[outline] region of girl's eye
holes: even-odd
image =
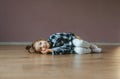
[[[43,44],[41,43],[40,41],[39,45]]]

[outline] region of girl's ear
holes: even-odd
[[[33,51],[32,45],[27,45],[25,49],[30,53],[34,53],[34,49]]]

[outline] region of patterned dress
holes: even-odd
[[[75,34],[73,33],[68,33],[65,32],[61,33],[57,33],[50,35],[49,39],[48,37],[48,42],[49,42],[51,46],[51,50],[52,48],[53,50],[52,54],[56,55],[57,54],[67,54],[74,53],[73,48],[74,47],[72,43],[72,40],[76,38]]]

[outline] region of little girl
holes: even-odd
[[[94,44],[88,43],[88,42],[81,39],[73,33],[68,33],[65,32],[61,33],[57,33],[50,35],[51,36],[47,39],[49,40],[38,40],[32,43],[32,45],[30,45],[26,46],[26,50],[27,49],[29,53],[33,53],[34,51],[34,53],[47,54],[57,55],[58,54],[77,54],[92,53],[99,53],[103,50],[100,48],[99,48]]]

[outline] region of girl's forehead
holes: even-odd
[[[34,45],[37,45],[41,42],[47,42],[44,40],[38,40],[40,41],[36,41],[35,40]]]
[[[37,41],[37,43],[43,42],[47,42],[44,40],[39,40],[41,41]]]

